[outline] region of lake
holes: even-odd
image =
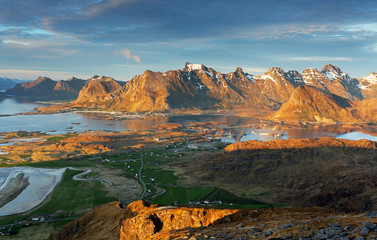
[[[115,120],[103,118],[103,114],[92,112],[72,112],[55,114],[39,115],[17,115],[17,113],[28,112],[32,112],[34,108],[45,106],[47,104],[24,101],[12,98],[0,100],[0,118],[0,132],[23,131],[38,131],[45,132],[49,134],[61,134],[69,132],[98,131],[150,130],[157,124],[164,123],[182,123],[193,122],[214,121],[219,123],[221,127],[227,128],[229,126],[240,126],[254,123],[258,123],[258,120],[233,116],[216,114],[208,115],[179,115],[160,118],[140,119]],[[292,129],[284,131],[279,131],[267,129],[252,129],[254,128],[231,129],[227,135],[221,138],[222,141],[231,143],[239,141],[256,140],[264,141],[276,139],[299,138],[333,137],[354,140],[365,139],[377,141],[377,137],[367,134],[359,132],[354,132],[342,134],[333,129],[324,128],[320,128]]]

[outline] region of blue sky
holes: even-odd
[[[294,69],[301,71],[307,67],[315,67],[321,69],[327,62],[338,66],[344,71],[355,77],[367,76],[371,71],[377,71],[377,5],[375,1],[351,0],[336,1],[328,0],[244,0],[190,0],[68,0],[64,1],[38,0],[0,0],[0,76],[23,79],[34,79],[39,76],[48,76],[55,80],[66,79],[72,76],[88,78],[96,74],[110,76],[118,80],[130,80],[135,74],[142,74],[146,69],[160,71],[183,69],[185,62],[201,63],[224,73],[231,72],[238,66],[253,74],[264,73],[269,67],[278,66],[286,70]]]

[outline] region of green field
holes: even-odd
[[[135,179],[135,174],[139,173],[141,165],[141,153],[143,157],[144,165],[141,174],[143,182],[146,184],[147,192],[144,199],[154,204],[171,205],[177,203],[180,205],[188,205],[190,201],[200,201],[202,206],[204,200],[222,200],[221,204],[206,205],[211,207],[234,208],[266,208],[276,206],[254,200],[237,196],[229,192],[222,189],[210,187],[195,187],[189,188],[180,186],[180,178],[176,176],[171,168],[170,164],[179,161],[189,161],[200,156],[200,151],[191,151],[187,149],[177,152],[169,152],[163,149],[151,149],[142,151],[131,151],[115,155],[101,155],[101,157],[86,156],[81,158],[23,164],[19,165],[43,168],[61,168],[65,167],[82,168],[93,168],[100,165],[109,169],[117,170],[121,169],[124,177]],[[76,181],[71,178],[82,171],[73,170],[67,169],[60,183],[56,189],[42,205],[29,213],[0,218],[0,225],[4,225],[30,218],[34,216],[48,215],[50,219],[63,219],[59,222],[51,223],[55,230],[59,230],[69,219],[73,219],[81,216],[94,207],[101,204],[118,200],[116,197],[106,196],[107,192],[106,188],[103,182],[97,181]],[[98,177],[98,173],[94,171],[83,177]],[[163,194],[158,195],[160,189],[167,190]],[[48,141],[60,140],[52,138]]]

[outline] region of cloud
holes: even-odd
[[[134,1],[135,0],[110,0],[106,2],[102,2],[98,4],[93,6],[87,10],[84,14],[91,17],[96,16],[103,13],[108,11],[114,8],[121,6],[122,4]]]
[[[316,56],[313,56],[309,57],[293,57],[288,59],[288,60],[293,61],[321,61],[325,62],[330,61],[353,61],[353,59],[352,58],[344,57],[332,57]]]
[[[31,43],[18,41],[12,40],[3,40],[2,42],[5,44],[20,45],[25,46],[29,46],[30,44]]]
[[[315,37],[319,35],[328,35],[328,33],[332,33],[337,30],[333,26],[327,25],[313,25],[291,24],[277,24],[279,25],[274,25],[259,27],[252,32],[248,34],[246,34],[259,39],[271,39],[290,38],[300,36],[305,36],[309,35]]]
[[[137,55],[133,55],[129,49],[124,48],[123,50],[116,52],[116,54],[119,54],[123,56],[128,59],[133,60],[139,63],[140,64],[141,64],[141,60],[139,56]]]
[[[67,79],[72,76],[74,76],[79,78],[86,79],[90,77],[79,73],[75,72],[55,71],[47,70],[39,70],[17,69],[0,69],[0,75],[5,77],[12,78],[30,80],[34,80],[40,76],[46,76],[52,78],[56,80],[63,79]]]

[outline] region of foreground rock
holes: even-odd
[[[54,238],[55,240],[114,239],[129,240],[136,239],[140,240],[149,239],[269,239],[375,239],[377,235],[377,218],[375,213],[351,214],[338,213],[320,208],[292,208],[243,210],[176,207],[161,207],[154,205],[150,206],[142,201],[137,201],[124,208],[118,203],[110,203],[96,208],[84,216],[66,225]]]

